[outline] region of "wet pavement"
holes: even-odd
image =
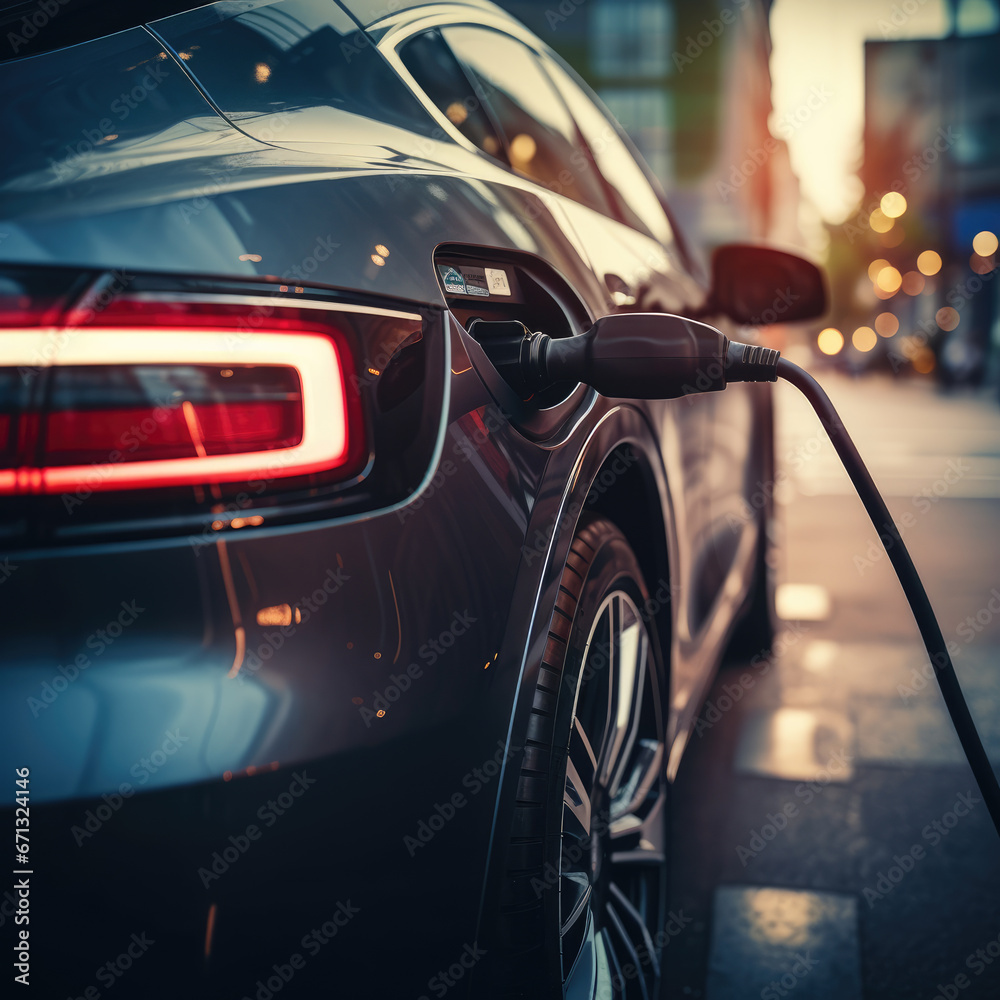
[[[681,929],[667,943],[665,997],[706,997],[710,1000],[849,998],[1000,998],[1000,844],[954,734],[907,605],[866,514],[805,401],[786,385],[777,386],[780,544],[777,571],[784,622],[773,660],[726,665],[715,682],[675,784],[671,907]],[[988,395],[940,395],[928,381],[898,382],[876,376],[856,381],[829,372],[822,379],[898,522],[952,648],[955,665],[991,759],[1000,768],[1000,410]]]

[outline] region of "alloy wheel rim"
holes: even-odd
[[[652,645],[645,621],[627,592],[615,589],[601,603],[584,650],[567,753],[560,844],[559,912],[563,991],[567,1000],[592,1000],[596,997],[626,1000],[655,1000],[660,974],[656,940],[664,909],[662,870],[665,860],[663,731]]]

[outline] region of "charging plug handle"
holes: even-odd
[[[627,313],[604,316],[582,335],[558,339],[529,329],[516,320],[495,321],[475,320],[468,331],[481,345],[497,370],[522,399],[558,383],[586,384],[608,397],[666,399],[724,389],[732,381],[775,381],[779,353],[772,349],[729,341],[720,331],[706,324],[675,315],[654,313]]]
[[[709,325],[678,316],[652,313],[615,314],[600,319],[584,335],[556,340],[540,333],[532,334],[521,355],[522,371],[526,384],[535,391],[558,381],[581,382],[610,397],[666,399],[697,393],[722,390],[731,381],[775,381],[778,351],[729,341],[721,332]]]

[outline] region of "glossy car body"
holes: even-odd
[[[507,36],[550,74],[572,108],[586,98],[550,52],[490,4],[392,5],[292,1],[214,5],[0,64],[7,149],[0,193],[0,290],[5,331],[45,326],[55,347],[34,366],[6,353],[22,385],[120,307],[169,326],[179,303],[240,319],[252,334],[284,315],[340,324],[366,424],[366,457],[351,482],[183,496],[77,488],[54,495],[2,495],[4,576],[0,589],[4,767],[30,767],[33,976],[75,998],[120,982],[117,995],[263,995],[276,974],[286,995],[406,996],[437,995],[439,970],[466,969],[454,995],[469,988],[497,889],[496,837],[510,826],[518,750],[559,577],[581,512],[598,510],[620,526],[640,559],[669,670],[668,773],[673,777],[703,694],[750,592],[759,560],[766,509],[751,499],[768,475],[769,394],[759,385],[653,403],[607,399],[580,385],[539,403],[516,397],[465,328],[473,317],[516,319],[557,336],[578,334],[607,312],[645,307],[729,323],[705,311],[708,292],[639,171],[605,178],[589,158],[547,185],[483,154],[425,94],[407,67],[406,42],[449,26]],[[278,55],[323,44],[343,75],[329,100],[265,89],[280,62],[253,49],[263,37]],[[446,267],[503,271],[511,295],[446,292]],[[17,897],[6,895],[0,918],[11,925]]]

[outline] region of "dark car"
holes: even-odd
[[[644,403],[603,397],[585,385],[555,384],[532,394],[501,374],[514,321],[558,339],[580,335],[605,314],[646,309],[701,318],[731,332],[745,311],[729,305],[753,254],[722,256],[712,290],[688,254],[656,186],[615,122],[564,64],[508,16],[489,4],[295,0],[131,5],[48,0],[4,8],[0,180],[0,671],[5,810],[14,874],[2,893],[0,920],[14,971],[46,997],[185,997],[656,996],[668,924],[665,890],[669,788],[710,677],[738,627],[744,653],[766,650],[770,626],[767,570],[771,429],[767,385]]]

